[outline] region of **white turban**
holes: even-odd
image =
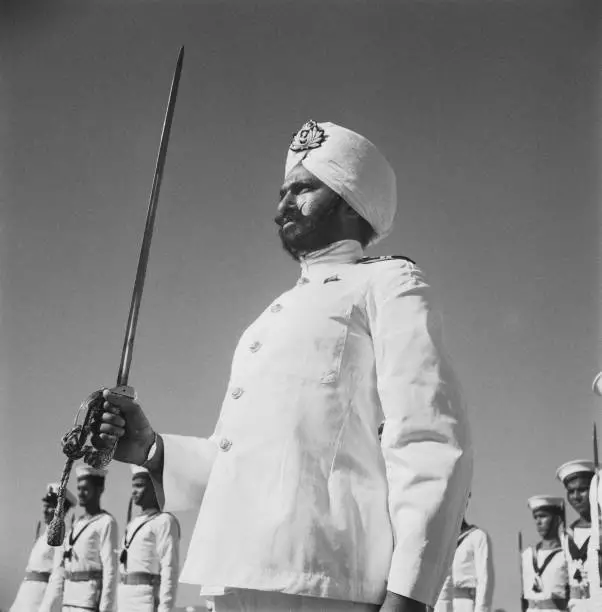
[[[296,133],[289,148],[285,169],[285,177],[300,163],[347,202],[352,208],[372,226],[376,233],[373,244],[385,237],[391,231],[397,206],[396,181],[394,171],[384,157],[371,142],[359,134],[330,122],[320,123],[310,120]]]

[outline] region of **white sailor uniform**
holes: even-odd
[[[118,590],[118,612],[169,612],[175,607],[179,568],[179,551],[180,529],[176,518],[168,513],[155,512],[151,514],[143,514],[135,518],[128,524],[121,546],[120,564],[121,572]]]
[[[590,610],[602,610],[602,581],[600,569],[601,557],[600,558],[601,544],[601,531],[600,526],[602,499],[602,481],[599,468],[592,480],[590,487],[590,502],[592,526],[590,539],[588,545],[588,555],[586,565],[590,583]]]
[[[209,439],[164,434],[163,489],[167,509],[201,508],[181,577],[183,582],[203,585],[203,594],[212,595],[228,589],[267,591],[380,605],[387,589],[433,606],[450,564],[472,476],[472,455],[468,425],[460,390],[442,343],[440,318],[431,305],[430,289],[417,266],[404,258],[384,258],[358,263],[364,254],[358,241],[344,240],[301,260],[302,275],[295,287],[274,300],[242,336],[234,354],[230,382],[215,431]],[[377,430],[384,416],[386,422],[380,445]]]
[[[445,582],[435,608],[435,612],[490,612],[492,604],[494,584],[494,575],[493,560],[490,540],[488,534],[483,530],[475,526],[471,526],[459,536],[451,571]]]
[[[99,612],[114,612],[116,604],[117,570],[118,563],[116,550],[118,545],[117,524],[114,518],[108,513],[104,511],[90,518],[76,520],[60,551],[55,557],[54,568],[40,612],[47,612],[62,595],[63,603],[62,612],[80,612],[84,610]]]
[[[55,548],[50,546],[47,542],[47,527],[43,532],[36,540],[29,557],[26,568],[24,580],[21,584],[14,602],[8,612],[37,612],[41,604],[52,572]]]
[[[546,550],[542,550],[539,544],[525,549],[522,554],[522,570],[524,590],[524,596],[527,601],[529,611],[549,611],[566,610],[568,606],[568,570],[566,560],[561,547]]]
[[[590,539],[591,529],[582,527],[571,527],[566,529],[561,538],[562,545],[567,563],[569,586],[569,609],[572,612],[588,612],[590,609],[589,598],[590,600],[590,586],[587,567],[587,556],[589,543]]]

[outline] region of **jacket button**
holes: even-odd
[[[280,312],[282,309],[283,308],[281,304],[277,303],[271,306],[270,310],[274,313]]]
[[[242,388],[238,387],[237,387],[233,389],[231,393],[231,397],[234,399],[238,399],[242,396],[244,392]]]
[[[232,445],[232,443],[229,439],[225,438],[220,439],[219,447],[220,449],[225,452],[229,451]]]
[[[252,352],[256,352],[261,348],[261,344],[259,341],[255,341],[249,346],[249,350]]]
[[[302,285],[306,284],[310,282],[308,278],[303,276],[297,281],[297,285]]]

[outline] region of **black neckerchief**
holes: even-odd
[[[534,571],[537,576],[541,577],[543,573],[550,563],[555,556],[562,551],[561,547],[550,549],[550,553],[544,560],[540,568],[538,564],[537,558],[537,554],[541,549],[541,543],[538,543],[532,550],[532,555],[533,567]]]
[[[72,551],[75,544],[81,535],[87,528],[90,525],[95,522],[102,517],[106,512],[102,510],[99,514],[91,518],[81,529],[74,538],[74,527],[71,529],[68,540],[69,546],[68,550],[64,551],[63,555],[63,559],[72,560]]]
[[[572,560],[579,562],[584,565],[587,559],[588,545],[591,536],[588,536],[580,547],[578,547],[574,540],[574,528],[572,525],[569,532],[567,529],[567,545],[569,554]],[[583,580],[583,575],[581,570],[578,566],[573,575],[573,578],[580,584]]]
[[[124,535],[124,546],[121,552],[119,561],[124,565],[124,569],[127,568],[127,564],[128,550],[134,538],[141,528],[157,516],[162,513],[158,511],[147,516],[145,520],[142,521],[134,531],[128,541],[127,536],[127,526],[126,528],[126,532]]]
[[[588,536],[579,548],[574,540],[573,532],[567,534],[569,554],[573,560],[585,562],[587,558],[587,549],[590,538],[590,536]]]

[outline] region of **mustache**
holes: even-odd
[[[299,221],[304,217],[298,209],[293,210],[287,210],[282,213],[277,215],[274,219],[274,222],[281,227],[290,221],[295,222]]]

